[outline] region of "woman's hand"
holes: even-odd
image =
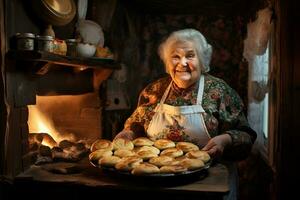
[[[202,150],[207,152],[210,156],[214,158],[222,156],[224,149],[226,146],[231,144],[232,142],[231,136],[228,134],[223,134],[214,137],[210,139],[206,145]]]
[[[115,139],[120,138],[131,140],[132,140],[136,137],[134,137],[134,132],[129,130],[124,130],[120,132],[115,136],[114,140]]]

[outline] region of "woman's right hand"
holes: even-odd
[[[214,137],[210,139],[204,148],[202,148],[203,151],[207,151],[207,152],[210,156],[214,158],[221,157],[223,154],[224,148],[232,143],[231,136],[228,134],[223,134]]]
[[[120,138],[131,140],[132,140],[136,137],[134,137],[134,132],[129,130],[124,130],[120,132],[115,136],[114,140],[115,139]]]

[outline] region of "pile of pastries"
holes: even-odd
[[[121,138],[118,138],[112,141],[101,139],[95,141],[91,146],[89,157],[90,161],[96,165],[104,168],[110,167],[120,171],[129,172],[134,175],[157,174],[157,173],[164,174],[175,174],[198,169],[204,167],[206,163],[211,159],[207,152],[199,150],[198,146],[189,142],[176,142],[166,139],[161,139],[153,141],[145,137],[139,137],[132,141]]]

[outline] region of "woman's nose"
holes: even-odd
[[[184,57],[182,57],[180,61],[180,64],[183,66],[187,66],[187,59]]]

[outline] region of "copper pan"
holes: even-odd
[[[76,6],[74,2],[74,0],[31,0],[32,4],[32,7],[34,11],[42,20],[48,24],[50,24],[56,26],[62,26],[67,24],[72,21],[76,13]]]

